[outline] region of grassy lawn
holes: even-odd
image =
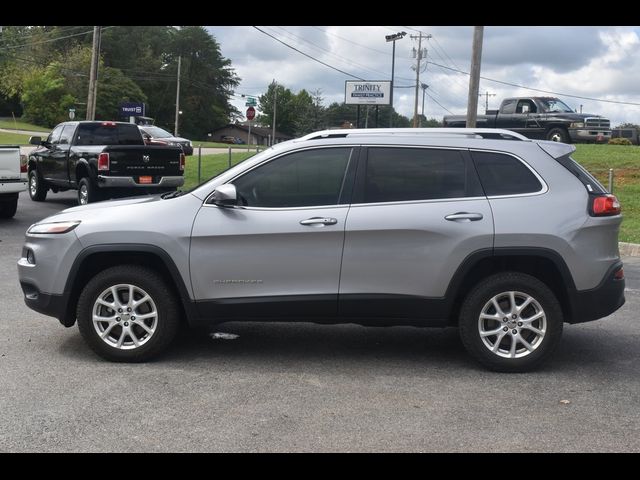
[[[4,118],[0,118],[0,128],[9,129],[14,129],[23,130],[44,132],[49,133],[51,129],[34,125],[29,123],[23,122],[18,119],[17,118],[15,124],[12,118],[2,117]]]
[[[229,167],[227,153],[219,154],[203,155],[201,162],[201,184]],[[197,155],[186,157],[185,174],[185,185],[181,188],[184,190],[190,189],[198,184],[198,159]],[[249,153],[244,152],[232,153],[232,166],[255,154],[255,150]]]
[[[28,145],[29,135],[18,134],[12,133],[0,132],[0,144],[15,145]]]
[[[193,145],[197,153],[197,147],[200,146],[210,148],[208,147],[215,148],[226,148],[230,147],[233,149],[242,149],[247,150],[247,144],[230,144],[217,142],[201,141],[195,140],[191,140]],[[249,149],[255,153],[256,145],[250,145]],[[261,146],[262,150],[266,148],[266,146]]]
[[[607,187],[608,168],[614,168],[614,192],[622,203],[624,218],[620,233],[620,240],[625,242],[640,243],[640,147],[636,146],[601,145],[576,145],[577,149],[573,157],[586,168]],[[228,155],[224,154],[202,155],[202,182],[228,168]],[[189,189],[197,184],[197,155],[187,157],[184,189]],[[234,165],[254,154],[255,149],[251,152],[238,152],[232,153],[232,164]]]
[[[625,242],[640,243],[640,147],[636,146],[606,145],[576,145],[577,149],[573,155],[574,159],[580,163],[591,173],[607,188],[608,184],[608,172],[611,167],[614,171],[614,177],[613,192],[621,202],[624,219],[621,226],[619,240]]]

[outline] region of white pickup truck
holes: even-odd
[[[16,213],[18,201],[18,196],[20,192],[26,190],[27,184],[27,160],[26,156],[21,156],[19,146],[14,146],[0,145],[0,218],[12,218]]]

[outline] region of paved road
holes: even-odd
[[[482,370],[466,355],[454,329],[438,330],[398,327],[382,329],[353,326],[319,326],[307,324],[226,324],[218,330],[240,335],[236,340],[213,340],[205,334],[185,333],[166,357],[144,365],[111,364],[97,358],[83,343],[76,328],[65,329],[56,322],[24,307],[14,265],[19,255],[24,231],[33,222],[75,202],[73,192],[54,195],[43,204],[35,204],[23,195],[15,220],[0,223],[0,451],[390,451],[477,451],[498,452],[577,451],[640,451],[640,262],[638,258],[626,258],[627,304],[610,318],[584,325],[566,326],[562,344],[552,363],[540,371],[528,374],[497,374]]]

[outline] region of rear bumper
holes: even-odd
[[[0,195],[6,194],[17,193],[27,190],[27,182],[21,179],[19,180],[0,180]]]
[[[108,188],[119,188],[123,187],[130,188],[167,187],[181,187],[184,183],[184,176],[169,176],[161,177],[158,183],[142,184],[136,182],[133,177],[115,177],[98,175],[98,186]]]
[[[622,262],[618,262],[609,268],[603,279],[598,286],[593,289],[580,291],[575,291],[570,295],[571,311],[571,317],[568,321],[573,324],[586,322],[596,320],[607,316],[613,313],[621,307],[625,302],[624,290],[625,288],[625,279],[616,280],[613,275],[623,266]]]

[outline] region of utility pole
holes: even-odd
[[[276,132],[276,116],[277,94],[277,87],[278,85],[274,78],[273,82],[274,86],[274,97],[273,116],[272,137],[271,141],[271,145],[275,144]]]
[[[91,64],[87,105],[86,120],[95,120],[95,115],[97,94],[98,74],[99,56],[101,36],[101,26],[94,26],[93,35],[92,55]]]
[[[412,39],[418,39],[418,48],[416,56],[417,57],[416,74],[415,98],[414,101],[414,111],[413,128],[418,128],[418,99],[420,84],[420,63],[424,53],[425,58],[426,56],[426,48],[423,53],[421,42],[422,38],[430,39],[433,36],[430,34],[423,36],[422,31],[418,36],[412,35],[409,37]]]
[[[488,106],[489,106],[488,102],[489,100],[489,96],[496,96],[496,94],[490,93],[487,90],[483,95],[486,97],[485,112],[488,110]]]
[[[181,55],[178,56],[177,78],[176,99],[175,122],[174,132],[174,136],[178,137],[179,120],[179,116],[180,112],[179,108],[180,98],[180,87],[181,65]]]
[[[391,83],[390,100],[389,128],[393,127],[392,126],[393,116],[393,104],[394,82],[395,56],[395,42],[398,40],[403,38],[407,33],[403,31],[395,34],[385,36],[386,42],[393,42],[392,55]],[[376,127],[378,126],[376,122]]]
[[[476,127],[479,86],[481,63],[483,36],[483,26],[475,26],[474,31],[472,49],[472,55],[470,73],[466,127],[468,128],[472,128]]]

